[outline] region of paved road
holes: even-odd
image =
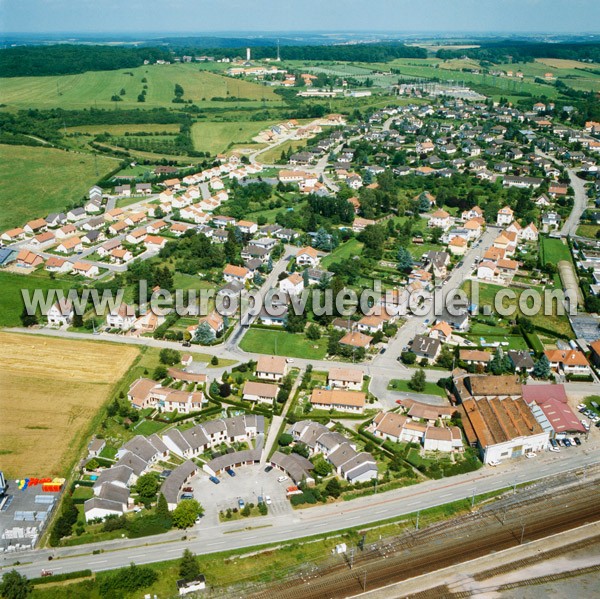
[[[570,184],[574,191],[574,206],[568,218],[564,223],[561,232],[561,236],[575,236],[580,219],[588,204],[588,200],[584,181],[578,177],[575,170],[571,168],[566,168],[570,180]],[[544,152],[537,147],[535,153],[550,160],[560,167],[566,167],[563,163],[553,156]]]
[[[567,169],[571,185],[574,191],[574,206],[568,218],[565,222],[561,231],[562,236],[575,235],[579,224],[580,219],[587,206],[588,200],[584,181],[578,177],[573,169]]]
[[[198,555],[254,546],[258,544],[282,542],[311,535],[332,532],[345,527],[365,525],[388,518],[410,513],[430,507],[470,497],[472,493],[479,494],[508,487],[518,483],[536,480],[587,465],[600,463],[600,449],[586,451],[584,446],[558,454],[546,453],[532,460],[522,459],[511,461],[494,469],[485,467],[475,472],[446,479],[427,481],[418,485],[390,491],[380,495],[356,499],[350,503],[343,502],[294,511],[292,515],[268,516],[257,521],[236,522],[213,525],[203,522],[188,532],[184,541],[181,531],[144,539],[123,539],[82,546],[54,549],[42,549],[0,557],[0,574],[11,568],[17,559],[21,563],[15,568],[30,577],[39,576],[41,569],[50,567],[57,574],[89,568],[94,571],[102,571],[124,566],[131,562],[141,564],[179,558],[186,547]],[[103,552],[92,556],[94,549],[99,549]],[[54,560],[49,564],[48,555],[54,555]],[[260,530],[253,529],[252,525],[261,526]]]

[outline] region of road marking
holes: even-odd
[[[96,564],[107,563],[108,560],[99,560],[101,561],[89,562],[90,565]]]
[[[181,550],[179,549],[171,549],[167,550],[167,552],[178,552]]]
[[[145,557],[145,555],[144,554],[141,554],[137,555],[129,556],[132,558],[136,558]]]
[[[440,495],[440,498],[446,497],[450,496],[454,494],[455,493],[452,492],[448,493]]]
[[[224,543],[224,541],[220,541],[220,542],[211,543],[207,543],[206,546],[210,546],[222,544]]]

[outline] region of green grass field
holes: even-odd
[[[408,385],[409,381],[408,380],[392,379],[389,384],[388,389],[398,391],[409,393],[417,395]],[[444,390],[436,384],[431,382],[426,382],[425,389],[422,393],[427,394],[434,395],[445,398],[446,394]]]
[[[21,275],[4,271],[0,271],[0,289],[2,289],[0,296],[0,326],[12,327],[17,326],[21,326],[20,315],[23,309],[21,290],[24,289],[32,291],[36,289],[46,290],[53,289],[62,289],[66,291],[74,284],[70,281],[62,279],[51,280],[44,272],[39,274],[35,273],[28,275]]]
[[[330,254],[324,257],[321,262],[323,267],[327,268],[333,263],[350,258],[352,256],[361,254],[363,244],[354,238],[340,245]]]
[[[551,263],[557,265],[559,261],[565,260],[571,262],[572,262],[572,257],[568,246],[560,239],[546,237],[542,237],[540,240],[540,245],[541,259],[543,264]]]
[[[544,294],[540,287],[531,287],[540,292],[542,301],[541,308],[537,314],[525,316],[537,327],[556,332],[559,335],[571,336],[573,334],[567,315],[556,315],[556,302],[552,303],[552,314],[544,315]],[[494,305],[495,299],[498,292],[507,288],[499,285],[484,283],[478,283],[478,303],[481,314],[484,306],[491,306],[492,310],[492,315],[496,313]],[[511,309],[514,307],[514,313],[504,318],[505,321],[514,319],[518,316],[524,316],[519,306],[519,298],[524,289],[518,288],[509,288],[509,289],[515,293],[515,300],[505,299],[502,301],[504,306]],[[519,344],[512,336],[494,338],[488,335],[484,335],[487,341],[507,341],[512,344],[511,347],[518,349]],[[466,292],[469,297],[471,297],[471,281],[465,281],[462,287]],[[552,250],[559,251],[555,246],[552,246]],[[562,257],[558,259],[566,259]],[[471,339],[475,341],[479,339]]]
[[[6,104],[8,108],[54,108],[75,109],[93,106],[101,108],[122,107],[150,108],[160,106],[179,108],[184,106],[172,103],[175,84],[180,84],[184,90],[184,99],[196,102],[209,101],[214,97],[238,97],[254,100],[281,101],[272,88],[241,80],[233,79],[203,70],[191,64],[174,64],[170,65],[149,65],[132,69],[89,72],[73,75],[42,77],[23,77],[4,79],[0,91],[0,103]],[[145,103],[137,103],[137,97],[143,90],[143,78],[147,79],[147,94]],[[121,102],[116,103],[110,100],[113,94],[119,94],[121,89],[126,90]]]
[[[231,144],[245,144],[251,146],[256,144],[251,140],[263,130],[277,123],[279,121],[240,121],[238,122],[198,122],[193,124],[192,129],[192,137],[195,150],[209,152],[212,154],[223,152],[229,148]]]
[[[115,136],[121,136],[127,133],[133,134],[142,132],[145,133],[159,133],[163,132],[174,133],[178,133],[180,129],[180,125],[176,123],[168,123],[164,124],[156,123],[144,123],[142,124],[128,124],[106,125],[89,125],[70,127],[66,128],[68,133],[79,133],[95,135],[95,134],[108,133]]]
[[[322,359],[325,357],[327,348],[327,338],[322,338],[316,341],[309,341],[304,335],[289,333],[285,331],[271,330],[256,328],[250,328],[244,336],[240,345],[241,349],[248,352],[309,359]]]
[[[80,199],[100,177],[119,165],[118,160],[101,156],[96,157],[96,164],[92,155],[73,153],[51,148],[37,147],[0,145],[0,179],[2,183],[0,190],[0,230],[22,225],[35,217],[44,217],[50,212],[63,210],[70,202]]]
[[[279,163],[282,152],[286,152],[291,149],[292,152],[297,152],[302,150],[307,144],[307,140],[289,140],[278,146],[269,149],[262,153],[257,157],[258,161],[264,164],[275,164]]]

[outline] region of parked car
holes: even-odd
[[[209,480],[215,484],[218,484],[222,481],[215,476],[211,476],[210,475]]]
[[[571,441],[567,438],[566,437],[563,441],[565,447],[571,447],[572,445]]]
[[[488,465],[494,467],[500,465],[500,461],[496,460],[490,460],[488,463]]]
[[[226,470],[227,474],[231,477],[235,477],[236,475],[232,468],[226,468]]]
[[[184,493],[191,493],[193,492],[193,488],[191,486],[187,486],[182,489]]]
[[[581,445],[581,441],[578,437],[574,437],[573,440],[576,445],[579,446]]]
[[[600,428],[600,422],[596,422],[598,423],[595,423],[595,426],[598,428]]]
[[[277,480],[279,483],[284,482],[288,480],[288,477],[286,476],[279,476]]]
[[[183,347],[191,347],[191,343],[188,341],[184,341],[182,344]]]
[[[183,493],[181,496],[181,500],[187,500],[194,499],[194,497],[193,493]]]
[[[269,465],[265,467],[264,471],[268,473],[269,472],[272,470],[273,470],[273,466]]]
[[[263,503],[264,503],[263,497],[262,496],[258,496],[257,501],[259,505]]]
[[[526,458],[533,458],[537,457],[537,454],[534,452],[527,452],[525,455]]]
[[[245,503],[243,499],[240,498],[238,501],[238,503],[239,509],[243,509],[245,507]]]
[[[272,501],[269,495],[265,495],[265,502],[267,505],[271,505]]]

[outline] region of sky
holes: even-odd
[[[600,29],[600,0],[286,0],[0,0],[0,31],[8,32],[47,33],[64,32],[87,33],[116,33],[141,32],[201,34],[228,31],[340,31],[455,32],[513,32],[598,33]]]

